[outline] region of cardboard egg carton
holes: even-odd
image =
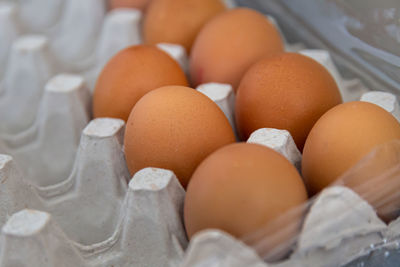
[[[344,187],[338,186],[326,189],[310,206],[296,246],[288,259],[274,264],[266,264],[251,247],[223,232],[210,230],[197,235],[186,250],[188,243],[182,221],[184,191],[171,171],[152,168],[145,169],[137,173],[131,181],[125,162],[122,145],[124,122],[114,119],[95,119],[88,124],[90,104],[88,91],[93,90],[96,78],[109,58],[123,47],[141,42],[140,29],[141,12],[133,10],[116,10],[106,14],[104,2],[99,0],[42,0],[38,1],[18,1],[18,5],[8,3],[0,6],[0,40],[0,62],[9,61],[3,75],[0,68],[0,103],[5,94],[10,100],[4,109],[9,110],[22,97],[31,116],[26,118],[17,110],[13,110],[20,119],[7,122],[21,124],[15,132],[0,135],[0,151],[14,156],[0,155],[0,223],[2,230],[0,237],[0,266],[235,266],[265,267],[270,266],[337,266],[351,262],[380,251],[397,250],[400,234],[400,220],[395,221],[388,226],[381,221],[371,207],[354,192]],[[253,133],[248,141],[265,145],[284,155],[299,169],[301,165],[301,155],[288,131],[264,128]],[[286,45],[315,59],[332,73],[340,88],[345,100],[358,99],[369,90],[356,80],[343,81],[325,50],[303,50],[303,45]],[[196,89],[208,96],[220,107],[234,128],[234,93],[229,85],[211,83],[200,86]],[[396,97],[378,92],[374,95],[363,95],[363,100],[379,104],[398,117],[398,105]],[[188,60],[184,48],[173,44],[160,44],[159,47],[175,58],[187,74]],[[25,98],[28,91],[35,94],[37,100],[30,102]],[[80,75],[58,74],[65,71],[78,73]],[[38,9],[46,11],[39,17]],[[25,36],[26,32],[37,34]]]
[[[2,184],[0,195],[1,200],[0,223],[2,225],[0,266],[62,266],[94,266],[178,266],[187,244],[187,240],[182,221],[184,191],[179,182],[171,171],[152,168],[143,169],[128,183],[130,177],[126,165],[122,148],[124,121],[104,118],[91,121],[83,131],[81,141],[75,161],[69,177],[65,180],[52,185],[39,187],[25,180],[11,156],[0,155],[0,179]]]
[[[140,26],[142,15],[140,11],[132,9],[119,9],[106,13],[106,2],[102,0],[90,0],[86,1],[74,0],[38,0],[24,1],[20,1],[0,3],[0,36],[3,40],[0,49],[0,66],[10,65],[12,61],[7,55],[13,43],[20,36],[31,34],[46,36],[47,40],[48,52],[51,56],[52,68],[56,72],[71,72],[85,76],[91,90],[99,73],[107,61],[116,53],[127,46],[141,43]],[[44,16],[39,24],[37,16]],[[54,19],[50,14],[58,14]],[[46,20],[46,13],[49,15]],[[2,74],[0,70],[0,79]]]
[[[209,230],[195,236],[185,254],[187,242],[182,220],[184,191],[172,172],[149,167],[137,173],[127,186],[130,177],[126,167],[122,146],[124,124],[120,119],[94,119],[83,131],[77,158],[70,176],[67,180],[48,187],[37,187],[24,179],[10,156],[0,155],[1,204],[0,223],[4,224],[0,240],[2,249],[0,266],[11,266],[17,262],[23,266],[56,266],[60,261],[66,266],[150,266],[310,266],[338,266],[370,253],[376,248],[386,248],[391,249],[399,243],[400,232],[399,219],[388,226],[380,220],[369,204],[348,188],[339,186],[327,188],[314,200],[306,217],[296,248],[288,260],[273,264],[265,264],[255,251],[240,241],[222,232]],[[39,244],[41,253],[32,249],[31,244]],[[261,138],[260,144],[267,145]]]
[[[105,15],[105,1],[34,1],[8,1],[0,3],[0,36],[2,40],[0,47],[0,118],[0,153],[6,153],[14,156],[19,165],[24,166],[23,170],[29,180],[40,186],[49,185],[65,179],[69,174],[75,158],[81,132],[90,119],[91,98],[88,89],[92,91],[96,80],[103,66],[115,53],[127,46],[141,42],[139,32],[140,28],[141,12],[133,9],[122,9],[113,11]],[[71,39],[84,46],[84,41],[88,39],[86,34],[95,28],[97,33],[95,39],[99,42],[89,48],[91,54],[82,56],[83,61],[91,63],[73,67],[66,63],[61,64],[55,49],[55,44],[71,47]],[[44,9],[42,21],[35,21],[31,24],[26,22],[39,16],[38,9]],[[81,22],[83,28],[88,27],[93,29],[74,30],[73,23]],[[52,13],[61,14],[56,18],[49,18]],[[78,74],[69,74],[68,69]],[[92,6],[97,12],[91,12]],[[95,18],[104,18],[104,22]],[[58,51],[65,52],[61,47]],[[36,34],[28,33],[29,30]],[[71,62],[75,62],[71,56]]]

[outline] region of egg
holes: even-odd
[[[388,223],[392,220],[400,217],[400,197],[398,193],[400,189],[400,140],[396,139],[377,146],[373,149],[359,161],[337,179],[335,183],[346,186],[352,189],[371,204],[376,211],[379,217]]]
[[[224,114],[216,104],[206,96],[191,88],[180,86],[165,86],[150,92],[140,99],[131,112],[127,123],[124,142],[127,165],[132,175],[141,169],[147,167],[157,167],[172,170],[185,188],[193,172],[197,166],[204,158],[217,149],[225,145],[235,142],[235,138],[233,130]]]
[[[152,0],[108,0],[110,9],[121,8],[134,8],[142,10],[144,10],[146,7],[151,1]]]
[[[203,83],[212,82],[227,83],[232,85],[236,89],[242,76],[248,68],[258,60],[271,54],[283,51],[284,47],[283,42],[278,31],[272,23],[262,14],[254,10],[243,8],[236,8],[225,12],[215,17],[204,26],[195,40],[190,57],[190,72],[192,83],[196,86]]]
[[[320,118],[311,130],[304,147],[302,163],[302,173],[308,188],[313,195],[332,183],[353,166],[373,149],[377,146],[391,141],[400,139],[400,124],[392,115],[377,105],[365,102],[356,101],[342,104],[331,109]],[[357,191],[356,188],[374,177],[367,175],[361,175],[357,179],[347,180],[346,184]],[[378,163],[377,167],[388,161],[386,160],[379,163],[379,157],[372,161]],[[396,190],[400,190],[400,185]],[[387,159],[391,157],[384,157]]]
[[[224,11],[226,7],[221,0],[153,0],[147,11],[143,25],[143,34],[145,43],[149,44],[166,43],[170,43],[179,44],[185,47],[188,52],[191,50],[191,47],[198,33],[204,24],[215,15]]]
[[[118,53],[106,64],[97,81],[94,92],[93,99],[93,111],[94,117],[106,117],[119,118],[126,121],[132,109],[138,100],[148,92],[159,87],[169,85],[176,85],[187,86],[188,82],[183,71],[177,62],[164,52],[154,46],[139,45],[126,48]]]
[[[314,124],[326,111],[342,102],[339,90],[335,81],[326,69],[311,58],[295,53],[282,53],[261,60],[252,66],[244,76],[238,89],[236,100],[236,108],[235,112],[238,131],[242,139],[246,140],[252,132],[260,128],[272,128],[288,130],[291,134],[298,148],[302,150],[307,136]]]
[[[216,151],[209,156],[198,166],[191,179],[188,186],[184,203],[184,221],[188,237],[192,238],[197,232],[207,229],[220,229],[238,238],[243,238],[248,245],[253,245],[261,237],[253,238],[248,237],[267,228],[283,215],[292,210],[301,207],[307,200],[307,193],[303,182],[295,167],[283,156],[271,149],[261,145],[246,143],[236,143],[224,147]],[[278,245],[283,245],[297,234],[301,221],[302,213],[295,213],[295,216],[285,215],[291,219],[284,222],[294,226],[291,230],[283,235],[277,240],[268,246],[270,250]],[[276,231],[282,230],[284,224],[280,224]],[[263,251],[264,254],[269,251]]]

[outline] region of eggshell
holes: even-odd
[[[153,0],[147,11],[143,26],[144,41],[148,44],[155,44],[163,42],[179,44],[185,47],[188,52],[191,50],[191,47],[198,33],[204,24],[215,15],[224,11],[226,7],[221,0]]]
[[[204,26],[197,37],[193,46],[190,61],[190,71],[192,82],[195,86],[204,83],[210,82],[229,83],[236,89],[242,76],[250,66],[260,59],[273,53],[282,52],[284,46],[282,40],[278,31],[272,23],[262,14],[254,10],[243,8],[237,8],[225,12],[215,17]]]
[[[235,142],[235,137],[228,120],[216,104],[204,95],[191,88],[180,86],[166,86],[153,91],[147,94],[137,103],[129,117],[125,134],[125,150],[128,167],[132,175],[141,169],[147,167],[155,167],[169,169],[174,171],[184,188],[198,164],[208,155],[222,146]]]
[[[177,62],[164,52],[154,46],[139,45],[127,48],[116,54],[106,65],[98,78],[93,97],[93,111],[94,117],[110,117],[122,119],[126,121],[132,109],[138,100],[148,92],[159,87],[169,85],[179,85],[186,86],[188,83],[184,73]]]
[[[110,9],[121,8],[134,8],[142,10],[144,10],[151,1],[152,0],[108,0]]]
[[[397,139],[376,147],[348,170],[336,180],[335,184],[344,185],[351,188],[372,205],[380,218],[388,222],[400,216],[400,196],[398,193],[400,190],[400,140]]]
[[[341,95],[334,79],[324,67],[312,59],[296,53],[283,53],[259,61],[249,69],[243,78],[238,89],[236,101],[236,121],[239,134],[243,140],[247,139],[252,132],[260,128],[272,128],[288,130],[291,134],[297,146],[301,151],[308,134],[314,124],[326,111],[342,102]]]
[[[245,237],[266,228],[282,215],[292,209],[297,208],[307,201],[307,196],[304,184],[299,174],[293,165],[285,158],[277,152],[267,147],[256,144],[237,143],[226,146],[213,153],[204,160],[195,171],[188,186],[184,206],[184,220],[187,233],[189,238],[201,230],[213,228],[219,229],[229,233],[238,238],[244,238],[245,242],[253,246],[253,240]],[[302,213],[292,216],[287,223],[294,223],[295,227],[285,237],[268,248],[271,248],[279,244],[283,244],[297,233]],[[281,224],[278,230],[284,228]]]
[[[330,184],[352,167],[375,147],[390,141],[400,139],[400,125],[392,115],[377,105],[365,102],[355,101],[336,106],[323,115],[313,127],[306,141],[303,153],[302,168],[302,173],[310,192],[314,194]],[[355,180],[347,180],[346,184],[355,189],[363,183],[367,182],[375,177],[365,175]],[[377,166],[383,165],[379,163]],[[367,172],[371,173],[371,169]],[[376,172],[376,176],[380,175]]]

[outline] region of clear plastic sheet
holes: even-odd
[[[257,9],[276,18],[289,42],[302,42],[308,47],[322,48],[330,51],[339,67],[341,74],[348,78],[355,76],[361,78],[370,89],[388,91],[399,94],[400,88],[400,2],[396,0],[384,0],[380,1],[368,0],[294,0],[251,0],[238,0],[237,2],[241,5]]]
[[[354,236],[364,234],[365,230],[356,223],[350,227],[354,213],[362,212],[366,209],[365,202],[358,202],[354,205],[350,203],[346,209],[339,205],[326,206],[335,219],[320,218],[317,227],[305,229],[304,222],[312,219],[308,218],[310,212],[322,193],[313,197],[307,203],[288,212],[256,232],[240,238],[245,243],[251,245],[266,262],[286,262],[292,253],[299,254],[299,241],[303,247],[322,246],[334,248],[346,242],[345,238],[351,238],[352,233],[346,233],[342,236],[340,226],[343,222],[348,221],[349,230],[354,231]],[[400,208],[400,141],[396,140],[385,144],[378,146],[340,177],[331,186],[348,187],[369,203],[380,219],[388,223],[399,216]],[[374,248],[375,244],[369,244],[353,256],[360,256],[368,248]],[[313,237],[321,240],[312,240]]]

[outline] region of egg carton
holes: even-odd
[[[83,131],[78,153],[70,176],[65,180],[47,187],[38,187],[23,178],[12,157],[4,155],[0,157],[0,177],[2,185],[0,223],[4,224],[2,232],[0,266],[176,266],[181,258],[187,242],[181,219],[184,195],[184,191],[174,174],[167,170],[149,168],[138,172],[128,184],[130,177],[126,165],[122,148],[124,121],[104,118],[91,121]]]
[[[93,1],[62,1],[42,0],[43,5],[18,7],[30,11],[16,12],[17,7],[8,4],[0,7],[0,32],[0,36],[7,36],[5,44],[13,44],[8,65],[16,65],[15,69],[8,67],[1,86],[11,92],[16,88],[21,89],[19,97],[24,97],[28,88],[35,87],[34,92],[42,97],[35,103],[36,109],[27,104],[35,116],[23,133],[0,138],[0,151],[12,154],[23,170],[33,166],[24,174],[10,156],[1,156],[0,175],[2,183],[0,225],[4,224],[0,240],[0,266],[200,266],[255,266],[267,266],[252,249],[235,239],[221,232],[208,231],[194,238],[185,254],[187,242],[182,222],[182,208],[184,192],[174,175],[169,170],[145,169],[138,173],[128,184],[129,177],[122,150],[123,121],[111,119],[95,119],[83,131],[79,147],[78,142],[80,133],[89,118],[88,88],[93,88],[95,79],[107,60],[118,50],[128,45],[140,42],[139,26],[141,13],[131,10],[117,10],[105,15],[103,6],[90,15],[90,5],[99,5]],[[305,224],[302,235],[306,241],[294,255],[308,254],[308,259],[303,256],[294,256],[288,261],[282,262],[283,266],[296,266],[307,263],[319,264],[321,258],[336,252],[340,257],[327,258],[326,266],[335,266],[338,261],[351,260],[363,250],[367,244],[378,244],[384,240],[374,237],[388,231],[392,237],[398,237],[398,222],[388,227],[375,219],[369,206],[350,190],[339,187],[335,192],[327,194],[342,197],[342,193],[364,208],[362,212],[374,220],[370,229],[365,223],[366,239],[357,239],[352,228],[339,221],[337,228],[343,231],[343,240],[349,242],[346,250],[338,246],[322,252],[309,236],[325,236],[327,241],[329,231],[313,232],[315,222],[325,218],[336,220],[336,216],[320,216],[320,211],[326,210],[327,200],[318,206],[316,202],[307,217],[311,223]],[[271,147],[284,155],[299,168],[301,156],[287,131],[275,129],[260,129],[252,135],[249,142],[261,143]],[[214,84],[204,84],[197,89],[211,98],[224,112],[234,127],[234,95],[230,85]],[[45,16],[52,23],[36,25],[24,24],[21,13],[29,16],[34,8],[43,7],[48,4],[54,9]],[[335,77],[342,92],[355,99],[369,90],[356,80],[344,81],[339,74]],[[398,111],[397,97],[376,92],[377,96],[364,96],[365,100],[379,104],[394,114]],[[69,40],[77,37],[76,52],[66,52],[61,59],[54,55],[54,40]],[[158,45],[176,59],[187,73],[187,57],[183,48],[172,44]],[[316,50],[301,51],[323,64],[332,74],[336,71],[327,51]],[[80,23],[89,22],[88,28],[77,33],[67,30],[77,25],[71,18],[79,8]],[[80,38],[91,32],[99,44],[90,45]],[[77,71],[81,76],[68,74],[59,75],[47,82],[59,70]],[[48,36],[27,36],[17,39],[18,35],[30,31]],[[48,175],[39,172],[52,167],[60,173]],[[304,48],[301,44],[290,46],[294,52]],[[83,60],[73,63],[74,55],[82,55]],[[31,80],[17,79],[32,72]],[[104,23],[91,24],[105,16]],[[346,208],[343,203],[337,203],[341,210]],[[371,230],[378,225],[380,230],[376,233]],[[63,16],[50,16],[57,12]],[[29,62],[24,69],[22,62]],[[11,57],[17,53],[16,60]]]
[[[61,263],[67,266],[269,266],[261,260],[254,250],[238,240],[224,233],[216,231],[207,231],[194,237],[186,253],[187,240],[182,220],[184,190],[171,171],[153,168],[148,168],[138,172],[128,184],[129,176],[123,153],[124,122],[117,119],[100,118],[94,120],[84,129],[76,159],[70,176],[64,181],[45,187],[39,187],[24,179],[11,156],[1,156],[0,172],[2,205],[0,224],[4,224],[0,240],[1,251],[0,266],[57,266]],[[325,189],[313,203],[307,216],[300,235],[297,248],[289,260],[275,264],[271,266],[335,266],[349,262],[376,249],[397,250],[400,233],[400,218],[388,226],[378,218],[372,207],[350,189],[338,186]],[[288,131],[273,129],[259,129],[250,137],[249,142],[262,144],[277,150],[293,162],[298,159],[299,153]],[[201,88],[212,100],[228,103],[230,93],[221,99],[221,93],[232,92],[231,86],[205,83]]]
[[[0,3],[0,37],[5,40],[4,45],[1,50],[0,73],[4,72],[3,78],[0,82],[0,118],[2,122],[0,126],[0,152],[13,155],[19,164],[24,166],[25,175],[29,175],[32,181],[36,181],[38,185],[47,185],[64,179],[68,176],[74,160],[79,141],[80,134],[90,117],[90,94],[86,91],[93,91],[95,82],[103,66],[115,53],[124,48],[141,42],[140,30],[141,12],[133,9],[119,9],[110,12],[106,15],[98,37],[98,44],[91,48],[95,55],[88,69],[75,69],[76,74],[61,74],[69,67],[64,64],[61,68],[52,47],[52,35],[36,27],[32,29],[42,34],[22,34],[24,8],[34,8],[29,12],[35,11],[35,6],[27,3],[36,2],[41,9],[46,1],[34,1],[23,1],[18,5],[8,2]],[[97,6],[105,1],[89,1],[81,6],[77,5],[85,1],[70,1],[65,7],[67,15],[62,16],[58,25],[68,24],[72,19],[70,14],[75,9],[87,10],[91,5]],[[182,46],[170,44],[160,44],[159,47],[176,58],[183,68],[187,69],[187,56]],[[83,23],[88,16],[93,15],[89,12],[79,11],[75,19]],[[73,39],[88,39],[78,32]],[[47,163],[50,158],[54,164]],[[37,153],[41,157],[32,157]],[[60,114],[59,118],[54,114]]]
[[[185,193],[179,182],[171,171],[154,168],[146,168],[135,174],[128,184],[129,175],[124,158],[123,143],[124,122],[117,119],[102,118],[91,121],[82,134],[81,142],[72,173],[68,179],[56,185],[41,188],[31,184],[22,177],[12,157],[4,155],[0,156],[1,208],[0,224],[4,224],[0,237],[0,266],[192,266],[339,266],[378,251],[385,251],[386,258],[399,249],[400,239],[400,218],[388,225],[380,220],[371,206],[350,189],[340,186],[331,187],[323,191],[310,205],[296,248],[288,260],[273,264],[266,264],[251,247],[223,232],[210,230],[195,235],[186,252],[187,241],[182,220],[183,201]],[[253,137],[251,142],[268,145],[264,137],[258,140]],[[282,146],[293,146],[290,136]],[[269,129],[262,129],[266,134]]]

